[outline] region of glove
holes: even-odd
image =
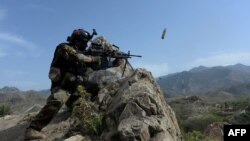
[[[124,60],[122,59],[120,59],[116,58],[112,63],[113,67],[117,67],[123,64]]]
[[[52,82],[59,82],[59,81],[61,78],[61,73],[60,69],[55,67],[51,67],[49,73],[49,80],[50,78]]]
[[[92,62],[95,63],[100,64],[101,63],[101,59],[100,56],[91,56]]]

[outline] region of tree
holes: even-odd
[[[11,114],[11,109],[9,104],[1,104],[0,107],[0,117],[2,117],[6,115]]]

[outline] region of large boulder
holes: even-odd
[[[181,140],[181,135],[174,112],[166,102],[163,93],[160,89],[158,85],[150,73],[144,69],[135,69],[128,77],[114,81],[105,86],[99,93],[97,100],[98,105],[100,110],[104,112],[103,124],[104,128],[101,138],[107,141],[131,141],[139,140],[162,141],[176,141]]]
[[[229,125],[229,123],[225,122],[215,122],[211,124],[205,129],[204,134],[205,132],[205,136],[206,135],[213,138],[218,140],[219,141],[223,141],[224,134],[223,129],[224,131],[224,125]]]
[[[133,70],[129,64],[126,68],[123,76],[124,65],[121,66],[98,71],[90,72],[89,77],[89,81],[96,82],[101,88],[97,95],[94,99],[82,88],[77,89],[82,93],[82,97],[76,101],[72,109],[69,109],[64,106],[50,123],[50,124],[41,131],[47,136],[46,141],[60,141],[58,140],[75,141],[81,140],[90,141],[171,141],[178,141],[182,140],[181,135],[174,112],[166,102],[163,93],[150,73],[144,69],[139,69]],[[24,132],[30,121],[35,116],[30,114],[27,116],[22,115],[8,122],[17,121],[15,122],[17,123],[9,128],[4,128],[0,133],[1,139],[4,141],[19,141],[23,140]],[[2,124],[0,119],[0,125]]]

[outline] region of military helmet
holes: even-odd
[[[76,29],[72,32],[71,36],[68,36],[67,41],[72,42],[77,41],[81,41],[88,42],[91,38],[91,37],[90,33],[86,31],[83,29]]]

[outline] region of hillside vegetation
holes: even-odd
[[[189,141],[210,140],[223,140],[223,126],[226,124],[250,124],[250,87],[250,67],[242,64],[235,64],[237,65],[208,67],[202,66],[197,67],[190,70],[159,77],[157,81],[164,92],[166,97],[166,99],[177,115],[177,119],[183,134],[185,140]]]
[[[179,98],[175,99],[169,102],[170,106],[172,107],[176,114],[177,119],[183,135],[186,140],[195,140],[191,138],[206,140],[222,140],[222,135],[212,135],[208,133],[210,129],[209,128],[211,125],[216,124],[220,125],[222,127],[218,127],[222,130],[224,124],[250,124],[250,99],[240,100],[229,100],[218,102],[212,102],[204,99],[198,96],[185,96],[187,97]]]

